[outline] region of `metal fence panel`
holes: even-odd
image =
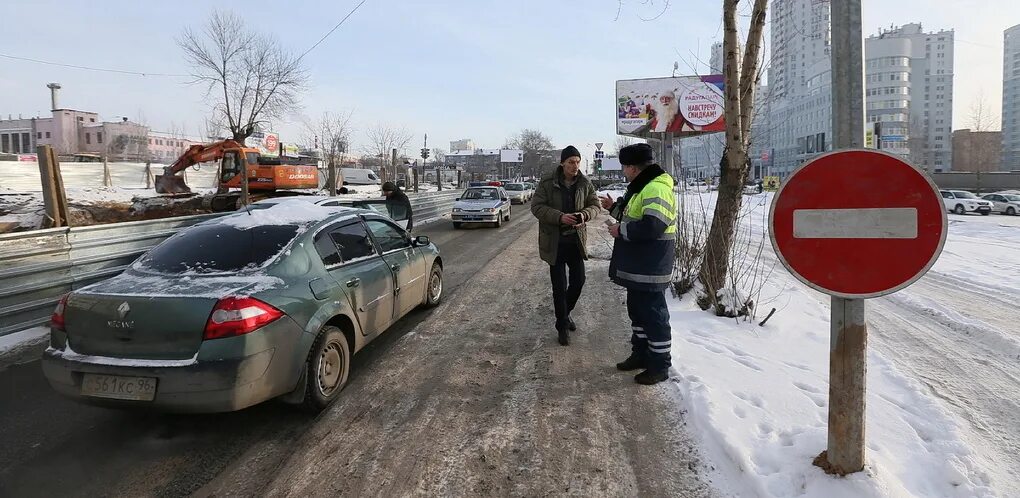
[[[145,251],[182,229],[223,214],[200,215],[82,227],[59,228],[0,235],[0,336],[47,323],[58,300],[68,292],[119,274]],[[414,194],[409,194],[415,219],[422,220],[437,218],[448,212],[461,191],[445,191]]]

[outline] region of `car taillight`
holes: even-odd
[[[58,303],[52,315],[50,324],[53,329],[61,331],[65,331],[65,318],[64,316],[68,298],[70,294],[65,294]]]
[[[282,317],[284,313],[272,306],[257,299],[249,297],[228,297],[219,300],[213,310],[207,322],[203,335],[203,340],[215,339],[243,335],[251,332]]]

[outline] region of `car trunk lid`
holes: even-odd
[[[68,300],[64,315],[69,347],[76,353],[86,355],[142,359],[186,359],[194,357],[202,342],[206,323],[218,299],[231,295],[250,294],[275,283],[273,277],[262,276],[246,277],[202,277],[145,275],[129,271],[114,278],[72,293]]]

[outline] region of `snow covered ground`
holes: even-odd
[[[145,163],[110,163],[111,186],[103,186],[103,163],[85,163],[63,162],[60,167],[69,204],[73,206],[82,206],[112,203],[129,205],[139,199],[144,204],[150,203],[149,198],[161,197],[153,188],[146,188]],[[10,222],[22,229],[41,228],[44,217],[44,212],[38,163],[32,162],[0,161],[0,227]],[[216,169],[207,164],[194,168],[188,168],[185,173],[186,181],[193,191],[200,194],[211,193],[216,187]],[[351,193],[345,196],[349,198],[367,198],[378,197],[380,193],[379,186],[349,186]],[[160,174],[165,165],[151,164],[152,175]]]
[[[804,286],[779,265],[774,269],[761,293],[758,322],[771,306],[779,309],[764,327],[744,321],[717,318],[700,310],[690,295],[671,301],[675,379],[679,401],[715,470],[714,482],[725,492],[738,496],[814,496],[821,497],[906,496],[929,497],[1020,496],[1020,335],[1020,315],[1013,304],[1020,282],[1020,217],[950,216],[950,229],[945,251],[933,270],[923,279],[900,293],[868,302],[869,341],[867,411],[867,464],[865,472],[843,478],[825,475],[811,460],[827,447],[829,298]],[[765,266],[776,265],[776,257],[767,241],[764,221],[772,194],[744,196],[746,207],[740,218],[751,239],[766,240]],[[714,194],[688,194],[689,206],[712,208]]]

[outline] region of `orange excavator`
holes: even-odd
[[[316,165],[284,164],[281,159],[262,156],[258,149],[245,147],[236,141],[228,139],[202,145],[193,145],[172,164],[165,168],[162,175],[156,175],[155,190],[162,194],[183,194],[192,192],[178,173],[193,165],[213,161],[220,161],[217,193],[211,200],[212,211],[229,211],[237,208],[241,193],[243,179],[242,172],[247,173],[249,198],[252,202],[264,198],[296,194],[298,189],[317,189],[319,185],[319,173]]]

